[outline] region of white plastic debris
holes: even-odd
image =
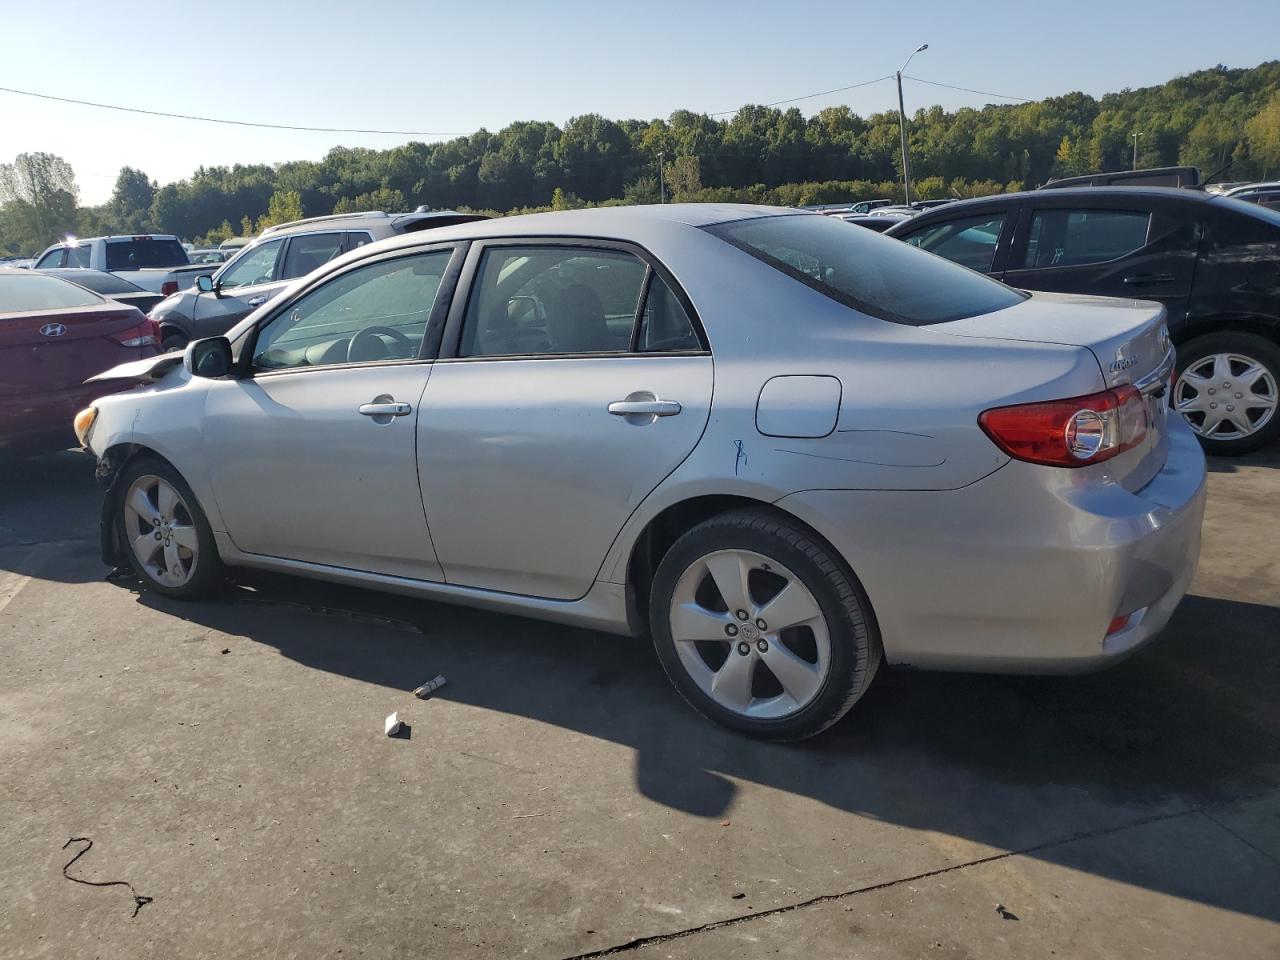
[[[438,675],[437,677],[426,683],[420,686],[413,691],[414,696],[424,700],[429,698],[439,689],[444,686],[447,682],[446,678],[442,675]]]
[[[399,733],[402,727],[402,723],[398,716],[398,712],[394,712],[385,719],[385,735],[391,737]]]

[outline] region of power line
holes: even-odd
[[[929,85],[988,96],[1027,103],[1033,102],[1031,99],[978,90],[970,88],[909,76],[904,74],[904,78]]]
[[[152,116],[249,127],[308,132],[369,134],[380,134],[402,136],[467,136],[471,134],[459,132],[440,132],[322,127],[255,122],[183,114],[101,103],[0,86],[0,92],[91,107]]]
[[[873,80],[865,81],[842,87],[792,98],[776,101],[761,105],[765,107],[771,107],[846,91],[875,84],[893,78],[893,73]],[[710,113],[707,116],[722,116],[737,113],[741,108]]]

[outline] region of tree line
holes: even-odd
[[[48,154],[25,154],[0,168],[0,251],[32,253],[63,234],[165,232],[203,243],[257,232],[267,225],[307,216],[363,210],[408,210],[420,205],[504,214],[595,205],[683,201],[738,201],[801,205],[881,196],[901,199],[898,118],[892,110],[861,117],[846,106],[828,107],[807,118],[798,110],[746,105],[728,120],[680,109],[666,119],[614,121],[593,113],[573,118],[563,126],[533,120],[436,143],[410,142],[387,150],[335,147],[321,160],[198,168],[190,178],[159,186],[141,170],[122,168],[109,203],[92,207],[78,206],[74,174],[65,162]],[[944,111],[939,105],[919,110],[908,120],[914,192],[918,198],[974,196],[1037,186],[1051,178],[1132,166],[1136,132],[1138,166],[1193,165],[1230,181],[1280,176],[1280,60],[1249,68],[1213,67],[1146,88],[1094,97],[1078,92],[1031,102]]]

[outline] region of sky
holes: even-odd
[[[46,151],[64,157],[76,172],[82,204],[104,202],[122,165],[138,167],[163,184],[187,176],[198,166],[318,159],[335,145],[387,148],[412,139],[429,141],[521,120],[563,121],[590,111],[615,119],[665,117],[677,109],[711,112],[798,97],[892,74],[917,45],[928,42],[906,73],[929,80],[1032,100],[1077,90],[1094,95],[1153,84],[1220,63],[1241,68],[1280,56],[1280,1],[1259,0],[1038,3],[822,0],[795,2],[656,0],[634,5],[608,0],[485,0],[471,3],[387,0],[268,0],[167,4],[63,0],[57,6],[0,0],[0,87],[153,110],[278,124],[413,131],[415,136],[266,130],[130,114],[0,93],[0,163],[21,152]],[[888,81],[795,103],[806,115],[842,102],[863,115],[896,107],[895,84]],[[1011,101],[908,81],[903,81],[907,111],[939,103],[947,109]]]

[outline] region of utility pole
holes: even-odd
[[[660,202],[665,205],[665,192],[664,169],[664,152],[658,152],[658,166],[660,190]]]
[[[913,56],[929,48],[926,42],[915,49],[896,73],[897,87],[899,106],[900,132],[905,203],[910,205],[911,201],[910,168],[909,169],[908,141],[902,87],[902,75]]]
[[[1132,169],[1137,171],[1138,167],[1138,138],[1140,137],[1140,133],[1135,130],[1132,134],[1134,142]]]

